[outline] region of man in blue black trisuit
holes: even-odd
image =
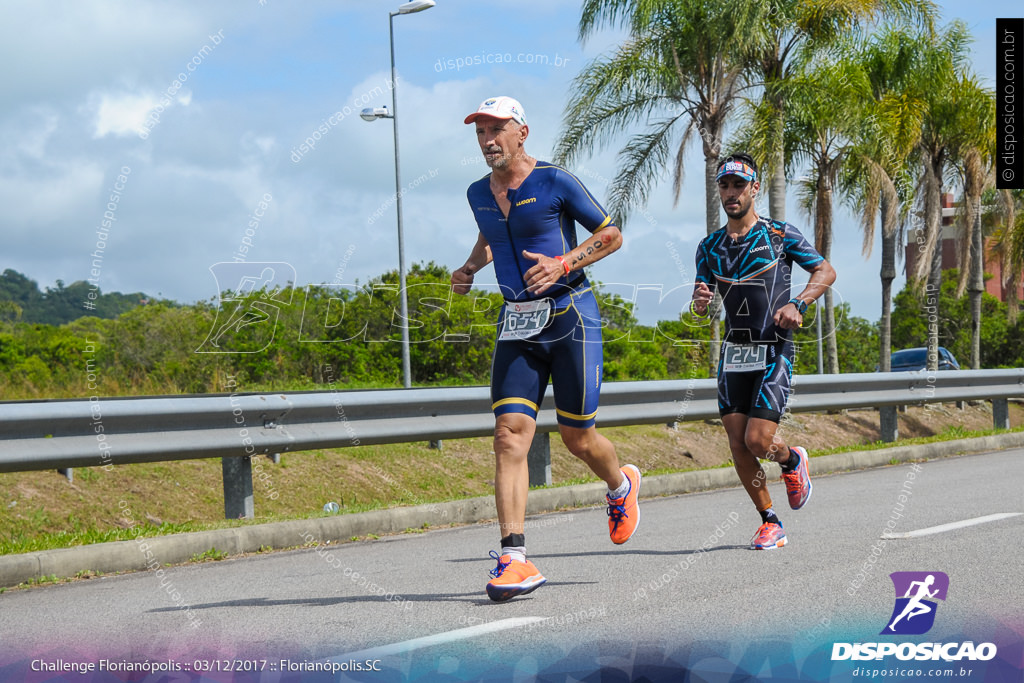
[[[759,458],[772,459],[780,464],[791,509],[801,509],[812,493],[806,449],[787,446],[776,432],[789,398],[794,353],[792,330],[801,326],[806,309],[835,281],[835,271],[793,225],[757,216],[753,203],[760,186],[755,161],[746,154],[735,154],[720,162],[717,173],[718,189],[728,224],[701,240],[696,253],[696,283],[689,311],[699,317],[706,317],[716,287],[721,294],[726,316],[726,335],[722,345],[718,373],[719,411],[728,436],[736,472],[760,514],[763,522],[751,541],[751,549],[765,550],[783,547],[787,541],[781,522],[773,509]],[[810,273],[809,281],[799,295],[791,298],[791,269],[794,262]]]
[[[527,456],[536,428],[536,417],[548,383],[551,379],[560,434],[569,451],[584,461],[608,486],[609,533],[614,544],[626,543],[639,524],[638,498],[641,474],[633,464],[621,468],[613,445],[595,429],[602,369],[601,321],[596,299],[582,269],[617,250],[623,238],[611,218],[577,178],[566,170],[529,156],[523,147],[529,131],[522,105],[508,96],[487,99],[464,122],[475,125],[477,140],[491,173],[470,185],[467,195],[479,229],[477,241],[464,265],[453,272],[451,280],[455,293],[467,294],[478,271],[493,261],[498,284],[504,299],[491,368],[492,409],[496,417],[494,448],[496,461],[495,496],[501,535],[501,553],[490,551],[497,564],[485,589],[492,600],[502,601],[531,592],[547,581],[525,554],[524,526],[529,478]],[[577,245],[576,222],[593,234]]]

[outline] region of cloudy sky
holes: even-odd
[[[233,259],[248,242],[245,260],[290,263],[297,283],[360,283],[397,266],[392,122],[365,122],[357,115],[362,106],[390,106],[388,16],[400,0],[250,0],[214,3],[202,1],[0,0],[0,52],[6,65],[0,113],[0,228],[5,238],[1,268],[14,268],[46,286],[91,278],[105,291],[141,291],[185,302],[214,298],[218,290],[211,265]],[[407,263],[433,261],[455,268],[463,263],[477,232],[464,196],[467,185],[485,173],[472,130],[461,119],[489,95],[508,94],[521,99],[531,124],[528,152],[548,159],[559,130],[571,80],[586,62],[612,47],[621,36],[608,31],[581,46],[576,37],[580,0],[525,0],[504,6],[460,0],[438,0],[436,8],[395,19],[399,123]],[[704,233],[702,162],[696,145],[687,161],[688,176],[679,205],[673,209],[667,179],[644,211],[631,217],[622,251],[591,269],[592,275],[628,298],[635,285],[662,285],[668,290],[692,276],[693,249]],[[863,260],[857,223],[844,211],[835,216],[837,289],[857,315],[877,319],[879,255]],[[973,31],[974,68],[992,84],[995,17],[1020,14],[1017,2],[942,2],[943,22],[962,17]],[[615,146],[573,168],[600,198],[615,169]],[[649,293],[640,297],[641,318],[662,317]],[[791,204],[787,218],[800,228],[810,221]],[[477,283],[494,282],[489,268]]]

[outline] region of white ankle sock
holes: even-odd
[[[608,496],[612,499],[624,498],[629,493],[631,484],[628,479],[623,474],[623,482],[616,490],[609,490]]]
[[[525,552],[525,546],[518,546],[516,547],[502,547],[501,551],[501,555],[508,555],[513,560],[524,562],[526,561]]]

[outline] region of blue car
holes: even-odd
[[[927,365],[927,347],[917,347],[894,352],[891,356],[891,371],[916,371],[925,369]],[[953,354],[943,347],[938,347],[938,370],[959,370],[960,366]]]

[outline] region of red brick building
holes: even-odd
[[[960,258],[958,254],[958,239],[959,229],[955,222],[956,207],[951,193],[943,193],[942,198],[942,269],[960,268]],[[1002,280],[1003,274],[999,260],[990,254],[994,241],[986,237],[984,252],[984,271],[993,276],[985,281],[985,288],[988,293],[1004,302],[1008,299],[1009,292]],[[907,236],[905,267],[905,274],[913,273],[919,256],[919,243],[916,229],[910,229]],[[1024,300],[1024,282],[1017,291],[1017,300]]]

